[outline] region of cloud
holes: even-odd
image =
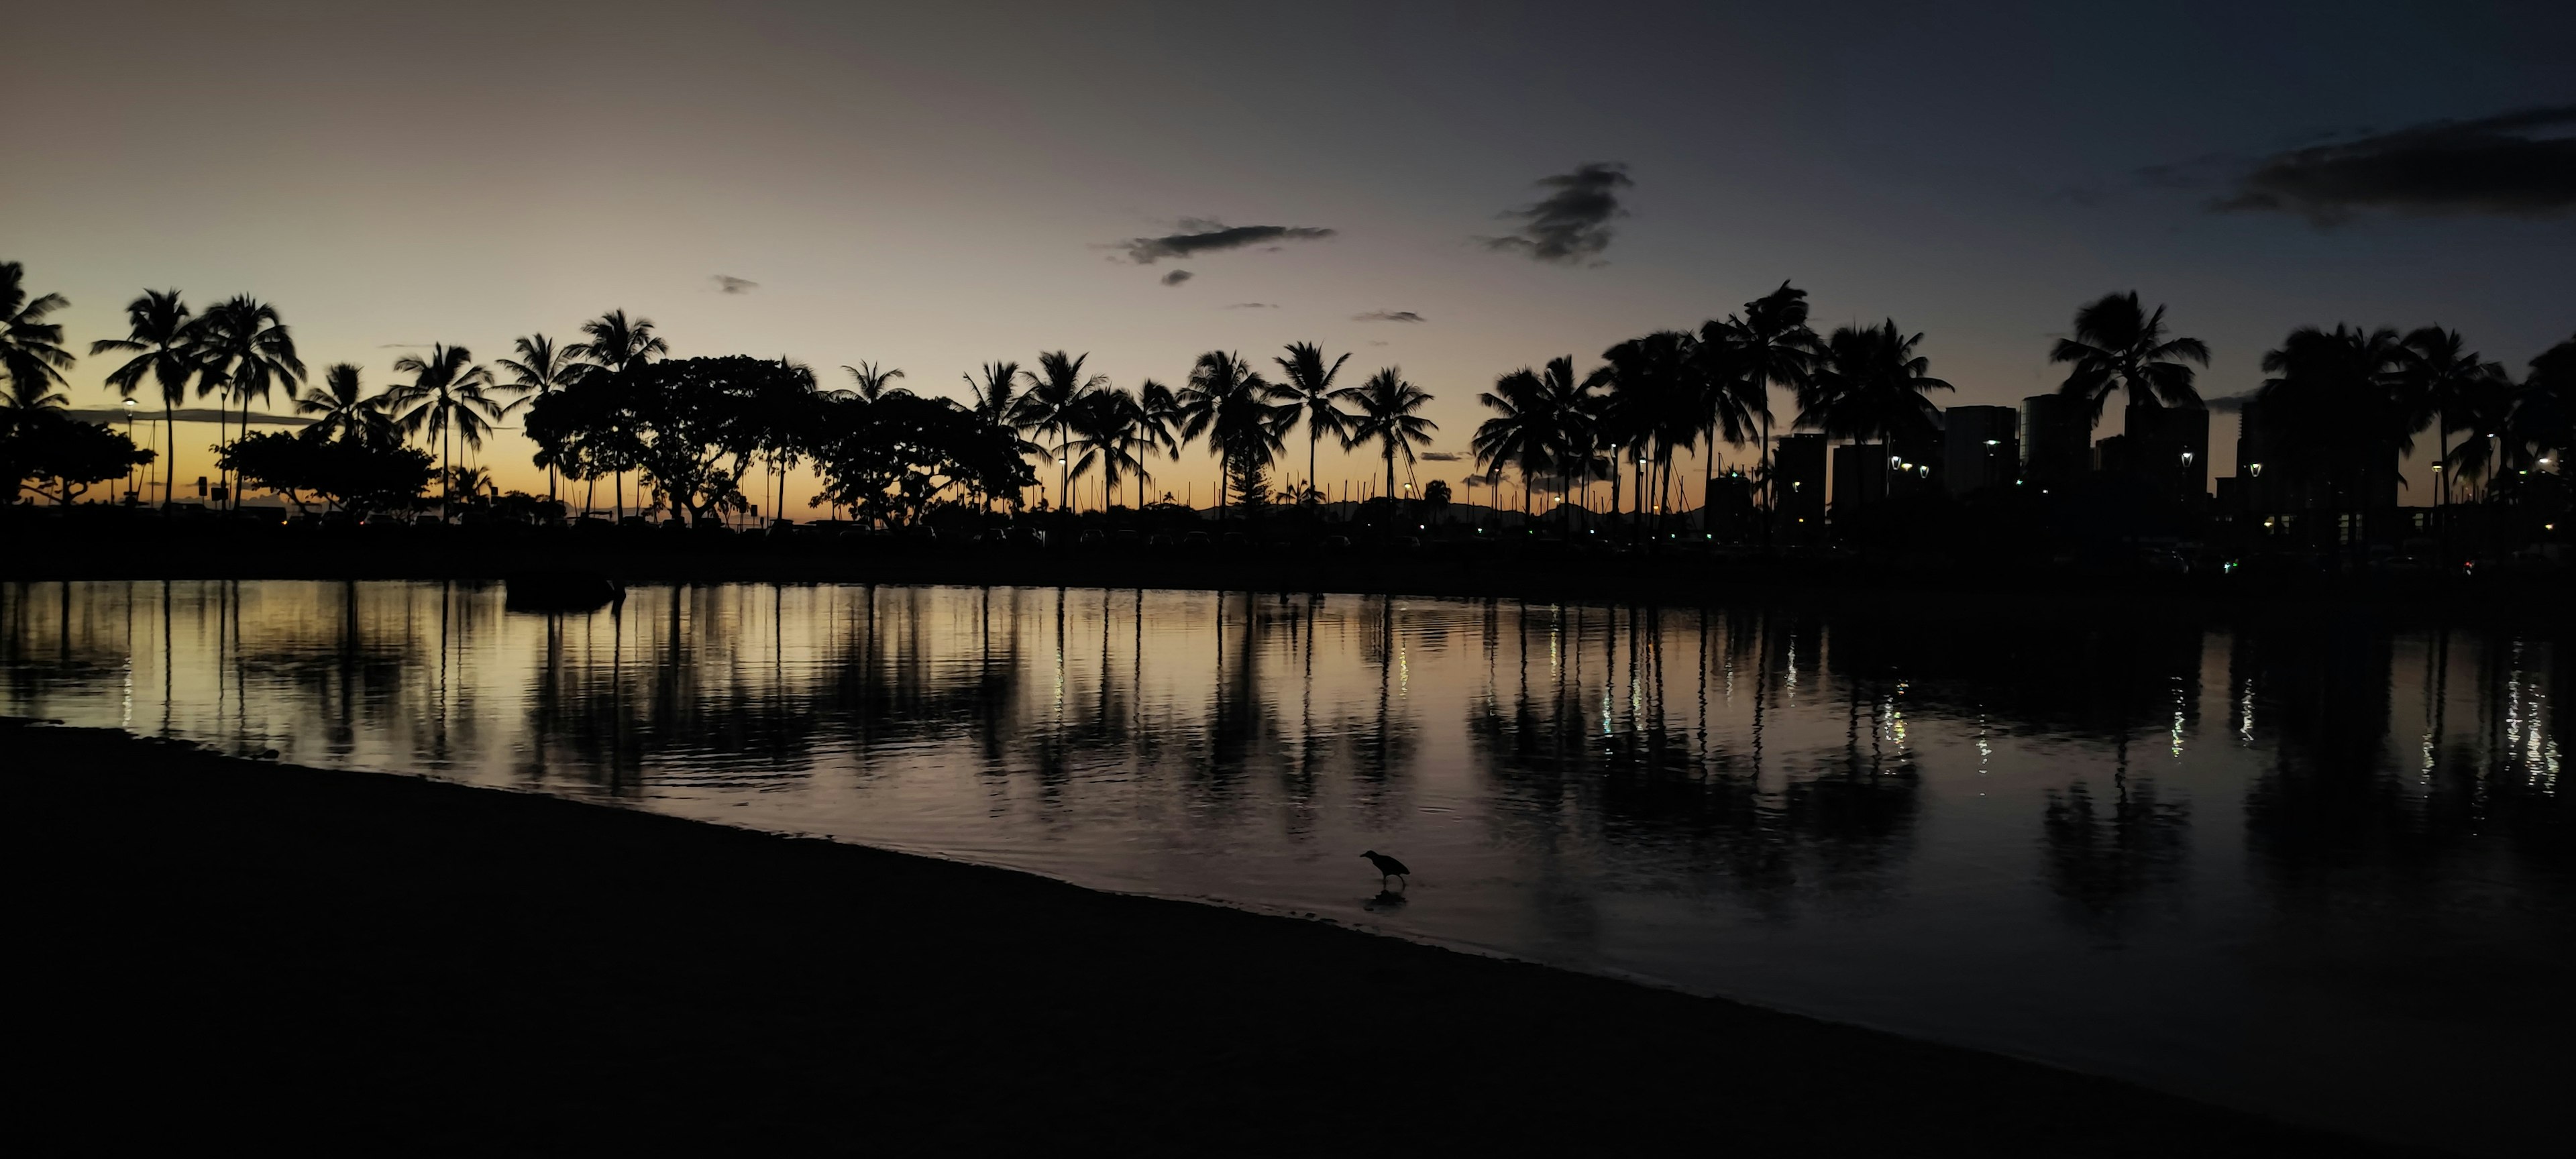
[[[1618,190],[1634,185],[1623,163],[1586,163],[1569,173],[1542,178],[1536,184],[1555,190],[1536,203],[1502,213],[1502,218],[1519,220],[1523,226],[1514,234],[1476,239],[1490,249],[1523,253],[1537,261],[1567,264],[1593,264],[1611,242],[1614,232],[1609,222],[1628,213],[1619,203]]]
[[[2210,202],[2213,212],[2294,212],[2321,226],[2336,224],[2363,210],[2379,209],[2412,215],[2483,215],[2546,218],[2576,211],[2576,134],[2576,104],[2535,107],[2467,121],[2438,121],[2345,141],[2292,148],[2261,158],[2235,181],[2233,191]]]
[[[1421,315],[1410,310],[1392,311],[1380,310],[1354,315],[1351,320],[1361,322],[1377,322],[1422,323],[1428,320]]]
[[[1329,228],[1266,225],[1229,227],[1210,219],[1184,218],[1179,224],[1183,232],[1152,238],[1136,238],[1114,244],[1134,263],[1150,265],[1164,258],[1182,258],[1283,241],[1323,240],[1335,236],[1337,231]]]
[[[1163,286],[1177,286],[1189,280],[1196,275],[1187,270],[1176,269],[1164,275],[1160,280]]]
[[[1427,451],[1419,454],[1417,457],[1425,461],[1438,462],[1449,462],[1462,460],[1463,455],[1458,452],[1439,452]]]
[[[2220,413],[2231,413],[2241,411],[2245,405],[2256,397],[2258,392],[2254,390],[2248,390],[2237,394],[2204,398],[2204,405],[2207,410]]]
[[[730,295],[744,294],[757,287],[758,283],[746,279],[724,274],[715,274],[710,276],[722,293]]]
[[[1252,302],[1240,302],[1227,305],[1225,309],[1275,309],[1280,307],[1274,303]]]

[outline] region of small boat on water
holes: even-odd
[[[626,592],[622,585],[598,573],[573,570],[557,570],[513,574],[505,578],[505,607],[511,610],[543,612],[586,611],[622,604]]]

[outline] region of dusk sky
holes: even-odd
[[[0,132],[0,258],[25,262],[31,292],[64,292],[73,344],[123,334],[121,306],[143,288],[180,287],[194,306],[245,291],[279,306],[311,367],[357,361],[380,388],[403,347],[446,341],[490,362],[531,331],[575,341],[580,321],[616,307],[657,321],[676,354],[787,355],[834,387],[860,359],[904,368],[904,387],[962,396],[961,371],[1067,348],[1122,387],[1183,381],[1197,352],[1223,347],[1267,364],[1291,340],[1353,352],[1345,383],[1392,364],[1433,395],[1440,451],[1462,451],[1495,375],[1566,353],[1587,369],[1618,339],[1723,315],[1788,278],[1813,293],[1817,328],[1894,317],[1967,403],[2010,403],[2060,382],[2045,353],[2082,301],[2133,288],[2215,349],[2204,396],[2252,390],[2260,355],[2296,324],[2449,325],[2517,372],[2575,320],[2576,5],[2430,3],[2086,5],[1517,5],[262,4],[197,2],[33,5],[11,16],[13,112]],[[2516,148],[2542,160],[2487,184],[2422,170],[2426,152]],[[1213,461],[1199,447],[1156,469],[1157,489],[1209,491]],[[543,488],[515,434],[484,453],[504,487]],[[103,357],[73,373],[76,406],[109,405]],[[208,473],[210,430],[181,440],[180,478]],[[2232,470],[2233,419],[2212,423],[2218,472]],[[1327,450],[1327,485],[1377,470]]]

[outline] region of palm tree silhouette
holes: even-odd
[[[1761,424],[1761,460],[1766,507],[1775,504],[1771,469],[1773,413],[1768,401],[1771,387],[1785,387],[1795,392],[1804,385],[1821,350],[1821,340],[1808,325],[1809,309],[1804,290],[1794,289],[1785,279],[1778,290],[1746,304],[1742,320],[1729,327],[1725,339],[1735,348],[1735,360],[1747,377],[1747,387],[1761,402],[1754,412]]]
[[[1733,447],[1760,438],[1765,444],[1771,418],[1767,372],[1761,359],[1771,355],[1756,344],[1744,322],[1733,318],[1705,323],[1692,353],[1695,389],[1699,392],[1708,452],[1703,458],[1702,525],[1704,534],[1713,532],[1714,505],[1708,501],[1713,485],[1717,445],[1721,440]]]
[[[1218,494],[1219,519],[1224,518],[1229,491],[1237,476],[1255,479],[1284,446],[1284,436],[1297,419],[1299,409],[1295,394],[1266,380],[1233,352],[1207,351],[1196,359],[1187,385],[1175,395],[1176,408],[1182,420],[1181,440],[1186,443],[1204,436],[1220,462]]]
[[[337,363],[326,367],[321,386],[310,388],[295,404],[297,413],[318,417],[312,429],[316,438],[358,440],[376,443],[391,443],[395,425],[387,412],[389,395],[367,395],[361,384],[361,368],[351,363]]]
[[[496,364],[509,378],[495,383],[493,388],[521,396],[503,408],[495,418],[571,386],[595,367],[575,360],[579,346],[559,347],[555,340],[541,333],[518,337],[513,344],[517,358],[496,360]],[[552,455],[540,450],[539,461],[548,471],[548,500],[557,499],[558,464]]]
[[[1660,527],[1675,451],[1695,444],[1708,410],[1696,338],[1685,331],[1661,331],[1615,345],[1604,352],[1605,366],[1586,378],[1585,387],[1610,392],[1590,409],[1633,451],[1651,453],[1658,523]],[[1643,491],[1637,496],[1641,513],[1645,507]]]
[[[2412,434],[2421,427],[2406,405],[2401,375],[2407,354],[2394,328],[2363,330],[2340,324],[2330,333],[2310,325],[2291,331],[2281,347],[2264,354],[2260,367],[2269,375],[2256,394],[2265,411],[2297,436],[2287,441],[2283,454],[2303,475],[2327,486],[2329,509],[2338,514],[2361,509],[2364,490],[2384,454],[2390,457],[2412,446]]]
[[[2199,409],[2203,404],[2194,387],[2195,374],[2186,361],[2208,366],[2211,354],[2203,341],[2190,337],[2166,338],[2162,305],[2146,313],[2137,293],[2109,294],[2080,308],[2075,317],[2075,337],[2059,340],[2051,351],[2050,362],[2074,364],[2059,393],[2092,401],[2094,422],[2098,424],[2108,397],[2114,390],[2126,390],[2129,404]]]
[[[1437,424],[1415,412],[1434,398],[1403,379],[1399,368],[1387,367],[1374,374],[1359,387],[1344,392],[1358,411],[1357,415],[1344,421],[1348,431],[1344,444],[1346,449],[1372,441],[1379,442],[1386,469],[1387,495],[1395,495],[1395,460],[1400,453],[1408,467],[1415,461],[1415,448],[1429,445]]]
[[[1150,453],[1157,445],[1152,433],[1145,429],[1144,412],[1136,398],[1118,389],[1103,389],[1084,394],[1073,406],[1067,427],[1074,436],[1067,449],[1076,459],[1068,478],[1079,479],[1096,465],[1103,473],[1103,511],[1107,509],[1122,478],[1138,478],[1140,502],[1142,484],[1151,480],[1139,453]]]
[[[133,357],[108,374],[106,381],[125,398],[132,398],[147,375],[158,386],[165,411],[165,445],[175,450],[175,404],[185,399],[188,379],[196,373],[199,356],[190,327],[191,311],[182,302],[178,289],[165,291],[147,291],[128,304],[129,336],[123,339],[105,339],[93,342],[90,353],[94,356],[115,352],[131,353]],[[175,468],[175,453],[164,457],[163,502],[171,499]]]
[[[1800,392],[1797,427],[1852,441],[1878,440],[1892,445],[1902,439],[1927,437],[1938,428],[1938,408],[1922,393],[1931,389],[1954,390],[1950,383],[1928,375],[1929,359],[1914,352],[1924,335],[1906,336],[1890,318],[1877,327],[1839,327],[1823,344],[1821,355]]]
[[[428,358],[408,355],[394,363],[395,372],[414,376],[410,383],[399,385],[389,394],[388,407],[404,411],[395,420],[406,436],[426,432],[439,446],[442,477],[452,483],[451,444],[461,438],[469,448],[479,448],[490,421],[501,409],[485,392],[491,381],[487,370],[474,362],[465,347],[434,345]],[[453,487],[442,488],[442,518],[452,509]]]
[[[1351,392],[1332,388],[1333,380],[1351,355],[1345,353],[1326,366],[1320,346],[1304,342],[1287,345],[1287,357],[1273,359],[1283,372],[1282,387],[1295,397],[1304,414],[1309,436],[1309,471],[1306,483],[1309,493],[1319,494],[1316,476],[1316,448],[1321,434],[1329,433],[1348,443],[1350,417],[1335,405]]]
[[[2402,405],[2413,417],[2437,426],[2437,461],[2447,465],[2451,451],[2450,436],[2473,411],[2482,396],[2495,393],[2500,382],[2510,381],[2502,364],[2485,361],[2468,349],[2460,333],[2431,325],[2411,332],[2402,341],[2399,383],[2406,396]],[[2437,503],[2447,503],[2451,487],[2446,477],[2436,489]]]
[[[306,368],[297,355],[290,332],[274,307],[240,294],[203,312],[192,325],[192,342],[202,358],[198,394],[202,396],[221,390],[227,399],[240,398],[242,425],[246,433],[251,398],[266,399],[280,382],[292,390],[305,378]],[[237,507],[241,498],[239,485],[228,485],[227,506]],[[219,422],[219,442],[225,432]]]
[[[23,267],[18,261],[0,262],[0,372],[9,376],[9,389],[0,404],[15,410],[56,409],[68,402],[68,396],[53,390],[68,383],[62,372],[75,364],[74,354],[62,348],[62,326],[44,321],[52,312],[69,307],[68,298],[53,292],[29,299],[23,286]]]
[[[872,404],[888,392],[888,383],[895,378],[904,377],[904,372],[898,368],[879,369],[874,363],[863,362],[856,367],[844,365],[843,369],[850,374],[855,383],[856,397]],[[898,388],[893,393],[908,393]]]
[[[1557,469],[1566,452],[1570,430],[1591,425],[1582,405],[1583,387],[1575,381],[1571,356],[1550,360],[1540,372],[1525,367],[1498,377],[1494,391],[1479,393],[1479,403],[1499,413],[1481,424],[1470,443],[1477,465],[1486,468],[1490,480],[1508,466],[1517,469],[1522,477],[1524,523],[1530,518],[1532,480],[1540,472]]]
[[[974,375],[962,375],[975,400],[967,409],[989,430],[1009,437],[1023,447],[1023,454],[1034,453],[1041,449],[1019,440],[1017,418],[1019,399],[1016,393],[1020,372],[1017,362],[999,361],[982,365],[983,382],[978,383]]]
[[[1021,431],[1054,435],[1061,480],[1056,507],[1066,510],[1071,474],[1067,445],[1072,436],[1072,420],[1081,401],[1090,392],[1107,387],[1110,380],[1104,375],[1083,376],[1082,370],[1088,355],[1073,356],[1062,350],[1039,355],[1039,370],[1021,372],[1028,388],[1017,405],[1013,422]]]
[[[629,319],[621,308],[584,323],[580,328],[586,340],[565,349],[566,357],[582,360],[599,369],[580,373],[583,380],[596,373],[625,375],[669,353],[668,343],[656,333],[655,323],[648,319]],[[617,514],[623,518],[623,488],[624,464],[614,467]]]
[[[2555,453],[2563,476],[2567,468],[2564,457],[2576,442],[2576,337],[2570,337],[2531,359],[2524,383],[2512,390],[2512,407],[2502,427],[2502,434],[2517,461],[2544,463]]]

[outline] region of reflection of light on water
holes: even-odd
[[[2241,744],[2248,747],[2253,746],[2255,723],[2255,692],[2253,679],[2249,678],[2241,683],[2238,711],[2240,725],[2238,733]]]
[[[2177,675],[2173,678],[2174,692],[2174,708],[2170,733],[2170,755],[2177,760],[2182,756],[2184,748],[2186,709],[2186,695],[2183,678]]]

